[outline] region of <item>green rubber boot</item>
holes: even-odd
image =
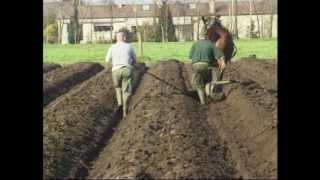
[[[129,96],[125,94],[123,96],[123,117],[126,117],[128,113],[128,100]]]
[[[122,92],[121,88],[116,88],[116,95],[118,106],[122,106],[123,102],[122,101]]]
[[[197,92],[200,100],[201,105],[204,105],[205,103],[205,94],[203,89],[199,88],[197,88]]]

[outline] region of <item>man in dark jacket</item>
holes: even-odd
[[[210,75],[212,75],[212,81],[218,81],[218,77],[219,71],[222,71],[225,67],[225,60],[223,52],[214,46],[214,45],[211,41],[207,39],[206,31],[204,29],[199,36],[200,40],[194,43],[190,51],[189,57],[192,61],[192,69],[193,73],[192,80],[196,87],[197,91],[201,104],[205,104],[205,94],[204,90],[206,83],[208,83],[210,79]]]

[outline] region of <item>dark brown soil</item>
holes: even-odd
[[[105,142],[111,136],[113,127],[121,117],[122,113],[118,109],[115,97],[115,92],[112,81],[111,72],[104,70],[68,92],[68,93],[61,96],[44,108],[43,117],[43,171],[45,179],[59,179],[80,177],[85,175],[88,164],[96,155],[103,144],[101,141]],[[135,72],[135,77],[141,76],[145,70],[145,65],[140,65],[139,70]],[[139,79],[134,79],[134,84],[138,83]]]
[[[269,61],[247,59],[239,62],[231,62],[226,69],[223,79],[234,82],[223,87],[227,99],[200,107],[198,98],[191,81],[191,64],[186,64],[175,61],[162,62],[150,68],[144,75],[141,82],[137,83],[145,69],[143,65],[139,65],[141,69],[135,75],[135,86],[139,85],[130,102],[128,118],[121,119],[121,112],[117,108],[114,90],[112,84],[111,73],[105,70],[87,80],[80,83],[64,94],[58,97],[44,108],[44,160],[43,169],[45,178],[90,178],[94,179],[111,178],[145,178],[149,179],[164,178],[226,178],[273,179],[277,178],[277,65]]]
[[[273,64],[260,60],[258,62],[250,60],[248,61],[235,62],[225,71],[225,78],[237,81],[237,83],[225,86],[224,90],[227,95],[227,99],[219,103],[212,103],[209,107],[209,120],[213,128],[217,130],[221,141],[228,146],[232,154],[232,158],[237,164],[237,168],[241,173],[244,178],[277,178],[277,87],[275,86],[276,80],[276,68]]]
[[[108,144],[99,157],[94,163],[90,172],[89,178],[95,179],[112,178],[135,178],[139,177],[158,178],[219,178],[236,177],[236,172],[231,161],[228,160],[227,156],[226,149],[217,142],[216,136],[216,132],[209,127],[206,115],[206,108],[200,108],[196,100],[184,94],[187,90],[182,75],[183,64],[173,61],[159,63],[145,74],[139,87],[131,102],[131,111],[128,117],[122,120]]]
[[[97,63],[77,63],[79,64],[74,64],[66,66],[67,67],[58,68],[49,72],[45,74],[44,73],[43,82],[43,106],[46,106],[48,104],[57,97],[67,92],[73,87],[79,83],[86,80],[100,71],[103,70],[103,66]]]
[[[43,64],[43,72],[44,74],[50,71],[61,67],[61,65],[52,63],[48,64]]]
[[[246,59],[234,63],[234,62],[229,65],[231,65],[231,69],[235,69],[238,73],[234,78],[239,79],[245,79],[254,81],[260,85],[263,88],[267,90],[273,91],[277,91],[277,64],[273,61],[268,60],[263,60],[259,59],[259,60]]]

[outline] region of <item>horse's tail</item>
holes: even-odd
[[[236,53],[237,55],[238,50],[236,45],[233,41],[233,46],[234,50],[231,56],[231,58],[235,57]]]
[[[226,42],[226,46],[224,50],[225,56],[226,59],[225,59],[227,63],[233,58],[237,54],[238,50],[236,44],[234,42],[230,32],[226,29],[223,30],[227,30],[226,31],[228,35],[226,36],[228,36]]]

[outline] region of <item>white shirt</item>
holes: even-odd
[[[136,56],[134,50],[130,44],[125,42],[117,42],[117,43],[111,46],[108,51],[106,57],[106,62],[110,62],[112,65],[113,66],[112,71],[113,71],[120,68],[124,66],[131,68],[132,67],[131,65],[135,63],[136,59]]]

